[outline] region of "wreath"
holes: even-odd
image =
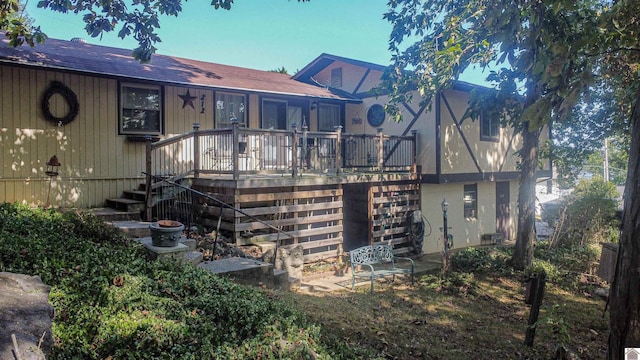
[[[44,118],[58,126],[63,126],[73,121],[78,114],[79,110],[79,104],[77,96],[71,89],[61,82],[57,81],[53,81],[49,87],[44,93],[41,106]],[[69,106],[69,111],[64,117],[58,117],[52,114],[49,107],[50,105],[50,98],[56,94],[60,94],[65,100]]]

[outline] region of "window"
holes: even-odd
[[[263,100],[262,105],[262,129],[278,129],[285,130],[287,125],[286,123],[287,117],[287,105],[286,101],[268,100]]]
[[[232,120],[234,118],[238,120],[239,126],[243,127],[247,126],[246,116],[245,95],[217,92],[216,92],[216,110],[215,114],[216,120],[216,128],[226,128],[231,126]]]
[[[120,134],[130,135],[149,134],[162,134],[163,131],[161,111],[162,107],[162,94],[160,86],[155,86],[136,84],[121,84],[121,108],[119,130]]]
[[[342,68],[333,68],[335,69],[331,69],[331,87],[336,88],[341,88],[342,86]]]
[[[339,105],[329,104],[319,104],[318,109],[318,131],[328,131],[332,132],[335,131],[335,127],[341,125],[341,109]]]
[[[498,119],[488,116],[481,112],[480,119],[480,140],[485,141],[499,141],[499,124]]]
[[[473,219],[477,218],[477,184],[472,184],[468,185],[464,185],[464,194],[463,198],[464,206],[464,218],[469,219]]]

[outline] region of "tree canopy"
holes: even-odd
[[[560,120],[567,118],[592,79],[593,59],[588,55],[594,52],[598,37],[597,14],[600,10],[593,1],[551,0],[547,1],[425,0],[391,0],[386,18],[394,25],[388,46],[394,52],[392,69],[385,74],[385,84],[393,103],[387,109],[400,119],[398,103],[410,100],[410,91],[418,89],[424,104],[430,104],[434,94],[451,86],[463,71],[471,67],[492,68],[487,78],[495,88],[481,95],[475,93],[470,103],[471,108],[467,115],[473,117],[479,111],[508,123],[521,133],[523,140],[518,208],[519,218],[514,263],[517,268],[524,268],[532,263],[535,216],[535,187],[538,159],[539,135],[542,127],[549,124],[551,119]]]

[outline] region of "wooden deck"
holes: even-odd
[[[208,228],[218,228],[231,235],[239,245],[261,242],[275,242],[284,247],[303,246],[306,262],[331,258],[340,258],[346,246],[347,250],[361,243],[386,243],[403,253],[414,251],[413,244],[408,235],[408,220],[411,212],[419,209],[419,184],[415,169],[415,135],[408,137],[389,137],[380,133],[370,136],[342,134],[339,130],[334,133],[320,133],[243,129],[235,126],[231,129],[199,131],[196,127],[192,133],[147,145],[147,173],[155,176],[188,178],[192,189],[207,196],[196,196],[192,201],[193,213],[197,222]],[[223,206],[207,197],[212,197],[230,206]],[[149,176],[147,188],[152,190],[154,185]],[[147,207],[147,214],[153,205],[149,200]]]

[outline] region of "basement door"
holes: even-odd
[[[508,181],[497,181],[496,184],[496,233],[500,233],[503,234],[503,239],[509,239],[510,229],[510,187]]]

